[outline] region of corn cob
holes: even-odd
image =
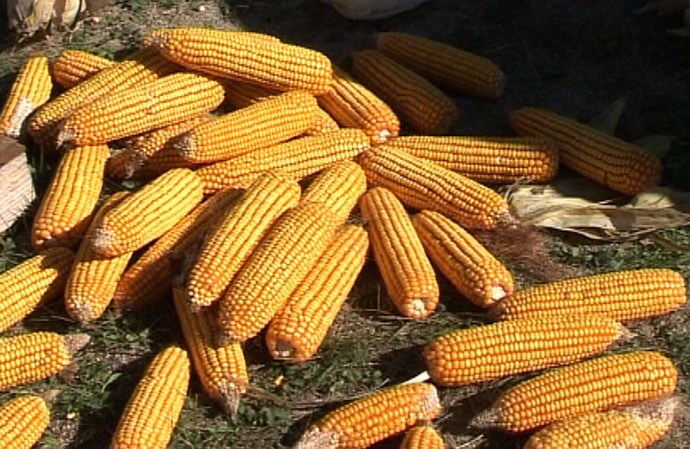
[[[67,151],[60,160],[59,164],[42,199],[38,210],[34,218],[32,230],[32,245],[36,251],[52,246],[76,247],[81,240],[90,222],[103,186],[105,165],[111,153],[106,145],[76,147]]]
[[[489,307],[504,297],[513,293],[514,285],[513,277],[509,270],[478,241],[462,227],[438,212],[425,210],[413,216],[413,224],[424,248],[427,252],[431,260],[438,268],[467,299],[479,307]]]
[[[186,292],[191,306],[195,309],[209,306],[219,300],[242,265],[254,250],[276,220],[286,211],[296,206],[300,199],[301,189],[298,183],[275,173],[270,172],[255,180],[239,200],[235,207],[224,212],[216,225],[206,238],[189,273]]]
[[[119,279],[124,272],[133,252],[127,252],[121,255],[110,258],[101,256],[93,252],[92,247],[93,233],[105,214],[127,197],[128,193],[123,191],[112,194],[101,207],[95,216],[85,238],[81,243],[77,252],[64,292],[65,307],[68,314],[73,320],[83,324],[93,321],[101,317],[110,303],[115,292]]]
[[[353,78],[346,72],[338,67],[334,67],[333,85],[325,94],[318,96],[318,101],[322,108],[326,111],[342,126],[362,129],[370,136],[372,145],[381,144],[398,135],[400,128],[400,122],[394,111],[380,98]]]
[[[193,73],[175,73],[146,84],[112,95],[105,96],[79,108],[70,113],[62,124],[58,138],[58,143],[67,142],[77,145],[105,143],[142,133],[181,122],[209,112],[221,104],[224,98],[224,89],[220,83],[204,76]]]
[[[132,55],[130,59],[114,64],[69,90],[61,94],[38,109],[28,122],[27,131],[35,141],[41,145],[42,150],[46,151],[55,150],[57,143],[58,125],[67,114],[78,107],[86,104],[106,94],[111,95],[117,92],[126,90],[133,86],[153,81],[159,77],[171,73],[177,69],[176,65],[168,61],[157,52],[150,49],[144,49]]]
[[[661,354],[653,351],[637,351],[629,353],[609,355],[577,363],[548,372],[520,383],[504,392],[492,406],[482,412],[473,419],[472,425],[481,428],[498,428],[510,432],[524,432],[559,420],[589,412],[603,410],[613,407],[671,395],[676,387],[678,373],[672,361]]]
[[[337,314],[346,300],[349,293],[366,260],[369,242],[366,231],[360,225],[348,224],[340,228],[320,258],[287,300],[284,307],[270,322],[266,335],[266,340],[269,351],[274,359],[287,360],[298,363],[306,361],[314,355],[325,338]]]
[[[256,33],[250,34],[230,31],[195,28],[170,28],[151,31],[144,39],[144,45],[154,47],[171,60],[189,69],[201,71],[215,76],[257,84],[282,91],[291,90],[303,90],[316,94],[324,93],[332,81],[332,69],[330,59],[320,52],[296,45],[285,44],[276,39],[257,37]]]
[[[367,225],[374,256],[388,293],[397,310],[405,316],[415,318],[424,318],[431,314],[436,308],[439,298],[439,288],[434,270],[426,254],[421,242],[403,205],[391,191],[381,187],[376,187],[368,191],[363,195],[360,206],[362,217]]]
[[[321,203],[301,202],[296,207],[285,212],[274,224],[246,261],[219,302],[218,317],[221,329],[220,343],[243,342],[259,333],[284,305],[290,295],[315,264],[330,242],[335,232],[332,214]]]
[[[573,120],[541,108],[526,107],[511,113],[511,125],[518,134],[545,137],[553,140],[559,146],[562,163],[582,175],[623,194],[635,195],[654,185],[659,179],[662,168],[660,158],[635,145],[631,144]]]
[[[52,81],[50,76],[48,59],[44,56],[32,56],[27,59],[20,69],[2,109],[0,113],[0,135],[5,135],[14,138],[18,138],[22,132],[25,121],[30,114],[49,100],[52,88]]]
[[[185,399],[190,377],[190,362],[186,351],[176,346],[169,346],[157,354],[146,370],[142,379],[135,389],[128,402],[119,422],[110,444],[110,449],[159,448],[164,448],[168,445],[182,409]]]
[[[173,287],[173,296],[175,308],[180,321],[186,343],[192,360],[193,366],[207,395],[221,406],[225,412],[236,413],[242,396],[246,391],[249,380],[243,349],[239,343],[232,343],[225,345],[216,345],[218,330],[214,310],[204,310],[197,312],[193,312],[185,295],[183,287]]]
[[[383,32],[376,35],[376,46],[379,51],[434,83],[442,87],[480,97],[497,98],[503,94],[506,81],[504,73],[497,65],[486,58],[460,49],[454,46],[427,38],[400,32]]]
[[[115,257],[139,249],[164,234],[201,202],[203,197],[202,186],[199,179],[190,169],[173,169],[160,176],[133,193],[114,208],[107,212],[93,233],[92,248],[97,254],[107,257]]]
[[[16,449],[30,449],[35,446],[47,428],[50,422],[50,411],[45,400],[39,396],[31,395],[22,395],[8,401],[3,404],[0,408],[0,447]]]
[[[283,93],[238,110],[223,115],[197,126],[175,138],[171,144],[185,160],[197,163],[207,163],[221,161],[236,157],[254,150],[271,146],[288,140],[304,133],[317,119],[318,103],[312,94],[298,91]]]
[[[339,161],[351,159],[369,148],[369,139],[363,131],[354,129],[343,129],[321,135],[303,137],[269,147],[260,149],[229,160],[208,165],[196,170],[197,175],[201,178],[204,184],[204,193],[208,195],[225,188],[246,188],[263,173],[273,170],[279,170],[286,176],[298,180],[322,170],[331,164]]]
[[[386,143],[364,152],[357,160],[364,170],[370,185],[384,187],[390,190],[407,206],[418,209],[427,209],[439,212],[468,229],[494,229],[498,226],[512,221],[506,200],[493,190],[436,164],[414,156],[396,148],[390,148]]]
[[[24,318],[40,306],[59,297],[67,281],[75,254],[67,248],[57,247],[48,249],[42,253],[28,259],[16,266],[0,274],[0,309],[2,313],[0,320],[0,333],[4,331]]]
[[[347,160],[334,163],[318,174],[305,191],[302,197],[302,201],[320,202],[330,209],[334,216],[335,224],[341,224],[345,222],[357,204],[361,196],[366,190],[366,177],[363,170],[355,162]]]
[[[436,429],[429,425],[419,425],[409,429],[406,433],[400,446],[399,449],[444,449],[445,447],[444,441],[442,437]]]
[[[575,362],[603,351],[627,332],[621,324],[611,319],[592,315],[572,315],[541,318],[528,318],[472,327],[447,333],[435,339],[425,347],[423,353],[431,380],[440,386],[456,386],[488,381],[522,373],[526,373]]]
[[[353,54],[353,75],[375,93],[397,113],[401,121],[406,122],[414,131],[424,134],[446,134],[459,122],[459,112],[454,101],[424,78],[418,75],[379,52],[375,50],[364,50]]]
[[[65,89],[69,89],[84,81],[104,69],[114,64],[112,60],[90,53],[83,51],[70,49],[66,49],[60,53],[53,63],[52,70],[52,76],[54,81],[59,85]]]
[[[686,281],[681,274],[669,269],[636,269],[619,271],[566,279],[558,281],[534,286],[518,291],[498,303],[491,313],[496,318],[507,319],[553,315],[567,315],[573,313],[588,313],[606,316],[621,321],[646,318],[670,312],[686,303]]]
[[[119,281],[111,302],[113,308],[123,310],[142,309],[161,302],[170,293],[174,274],[173,265],[173,259],[189,252],[193,246],[201,240],[203,236],[217,221],[224,212],[230,208],[240,196],[241,192],[237,190],[226,190],[218,193],[199,205],[155,242],[131,265],[127,269]]]
[[[559,162],[557,147],[548,139],[532,137],[494,137],[458,136],[403,136],[389,141],[388,146],[405,151],[413,155],[433,162],[483,184],[509,184],[519,182],[545,183],[550,181],[556,176]]]
[[[133,159],[135,170],[134,168],[133,177],[147,179],[154,178],[172,169],[183,168],[194,170],[210,164],[203,164],[190,161],[181,156],[176,148],[172,147],[173,139],[170,139],[160,150],[155,152],[151,157],[149,157],[139,165],[141,159],[138,155]]]
[[[389,437],[403,432],[407,429],[421,423],[426,423],[440,416],[442,409],[435,386],[427,383],[413,383],[385,388],[336,409],[311,426],[296,444],[295,449],[363,449]]]
[[[52,376],[61,372],[72,362],[73,355],[88,343],[89,337],[85,334],[77,334],[64,336],[53,332],[33,332],[9,337],[0,337],[0,390],[6,390],[18,386],[34,383]]]
[[[524,449],[563,449],[574,448],[605,449],[617,448],[630,449],[644,449],[661,439],[670,429],[680,402],[678,397],[670,397],[657,400],[647,401],[637,405],[617,408],[609,411],[591,412],[558,421],[551,424],[533,434],[525,444]]]

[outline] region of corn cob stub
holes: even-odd
[[[329,413],[309,428],[295,446],[295,449],[364,449],[382,440],[405,431],[405,430],[418,424],[428,422],[440,416],[442,409],[435,386],[427,383],[414,383],[386,388],[354,401]]]
[[[39,396],[31,395],[26,394],[16,397],[6,402],[0,406],[0,447],[16,449],[31,449],[38,442],[50,423],[50,417],[51,413],[45,400]]]
[[[409,429],[405,434],[405,435],[399,449],[443,449],[446,447],[443,439],[439,432],[430,425],[419,425]]]
[[[14,138],[18,138],[22,131],[25,121],[30,114],[49,100],[52,87],[48,58],[44,56],[34,56],[28,58],[22,66],[11,88],[0,115],[0,135],[5,135]]]
[[[424,348],[423,353],[429,375],[435,384],[446,387],[472,384],[572,363],[600,353],[628,332],[615,320],[594,315],[570,315],[541,318],[528,318],[472,327],[453,331],[436,338]]]

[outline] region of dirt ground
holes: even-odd
[[[83,48],[113,57],[130,51],[147,30],[160,26],[199,25],[232,28],[238,27],[273,34],[288,42],[300,44],[323,51],[338,64],[348,69],[352,52],[373,46],[375,32],[394,30],[417,34],[448,43],[491,59],[503,69],[507,77],[506,93],[501,99],[487,100],[455,95],[463,118],[454,133],[477,135],[512,135],[507,119],[511,110],[527,105],[542,106],[579,120],[588,121],[617,99],[626,97],[629,104],[616,132],[622,138],[632,141],[654,133],[676,137],[671,150],[665,158],[665,174],[661,183],[690,191],[690,179],[687,175],[690,160],[690,41],[666,34],[666,30],[680,26],[680,14],[666,16],[636,15],[632,12],[645,4],[645,0],[486,0],[482,2],[463,2],[456,0],[433,0],[415,9],[388,19],[358,22],[345,19],[327,4],[314,0],[262,1],[173,1],[122,0],[102,10],[98,23],[87,19],[68,39],[63,35],[53,35],[44,40],[17,45],[7,38],[1,43],[0,98],[4,98],[18,65],[29,52],[40,51],[55,54],[65,47]],[[471,403],[467,409],[460,397],[468,392],[445,392],[444,401],[455,404],[441,425],[452,448],[458,448],[471,439],[464,430],[469,416],[485,405],[486,399]],[[427,338],[418,326],[409,333],[410,341],[405,350],[389,352],[378,364],[393,363],[396,367],[383,370],[390,378],[401,380],[418,370],[414,353]],[[690,448],[690,420],[684,413],[675,425],[669,438],[655,446],[659,449]],[[362,313],[340,319],[341,333],[351,332],[361,326],[362,332],[374,332],[367,322],[367,315]],[[525,439],[490,436],[480,447],[487,449],[520,447]],[[684,314],[668,325],[687,330],[687,307]],[[264,447],[279,447],[286,442],[268,437]],[[244,445],[239,440],[227,447],[259,449],[255,443]],[[686,393],[690,367],[680,366]],[[303,424],[290,426],[291,435],[303,431]],[[383,322],[382,332],[395,333],[394,327]],[[388,443],[376,447],[395,447]],[[179,447],[189,447],[177,440]]]

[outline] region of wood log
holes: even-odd
[[[13,139],[0,135],[0,235],[4,234],[16,220],[20,217],[35,198],[36,194],[27,160],[25,147]]]

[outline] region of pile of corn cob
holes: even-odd
[[[333,65],[326,55],[261,33],[175,27],[150,32],[139,51],[117,63],[84,52],[65,50],[52,64],[43,56],[31,57],[21,69],[0,116],[0,133],[35,143],[46,155],[60,155],[59,163],[34,219],[31,240],[37,255],[0,275],[1,331],[8,329],[46,302],[62,296],[68,316],[86,327],[110,308],[123,312],[151,307],[172,296],[187,347],[170,346],[156,356],[130,400],[110,447],[166,447],[179,415],[193,368],[207,394],[225,410],[233,413],[250,384],[242,344],[262,333],[273,358],[298,363],[313,358],[357,279],[370,247],[394,308],[405,317],[421,320],[433,313],[440,299],[436,268],[471,302],[505,321],[451,333],[429,343],[424,352],[431,381],[391,387],[332,412],[307,430],[298,448],[362,448],[409,429],[402,447],[443,447],[443,440],[429,423],[442,413],[435,385],[446,388],[558,367],[508,391],[493,408],[476,418],[476,425],[520,433],[555,422],[532,436],[527,448],[573,447],[561,435],[599,436],[616,445],[628,434],[650,442],[662,437],[670,425],[674,403],[676,372],[671,361],[652,351],[589,359],[626,333],[619,322],[667,313],[686,303],[685,279],[671,270],[638,270],[567,280],[516,292],[511,272],[472,235],[473,230],[496,231],[515,224],[505,199],[489,186],[519,182],[549,182],[562,164],[623,194],[634,195],[654,184],[660,175],[660,160],[638,148],[546,110],[529,106],[511,114],[517,137],[475,137],[451,135],[460,115],[447,90],[494,99],[504,93],[505,75],[489,60],[438,42],[401,33],[380,33],[376,48],[353,54],[352,75]],[[69,360],[68,336],[26,334],[42,344],[9,340],[1,348],[22,347],[6,356],[15,364],[0,364],[0,382],[8,388],[46,378],[65,368]],[[5,408],[22,407],[33,410],[22,416],[26,448],[36,443],[47,423],[45,402],[27,398]],[[102,204],[105,179],[142,178],[142,187],[109,195]],[[54,364],[41,364],[47,350],[62,351]],[[655,400],[632,409],[612,409],[635,402]],[[63,90],[51,99],[53,81]],[[401,123],[411,132],[401,136]]]

